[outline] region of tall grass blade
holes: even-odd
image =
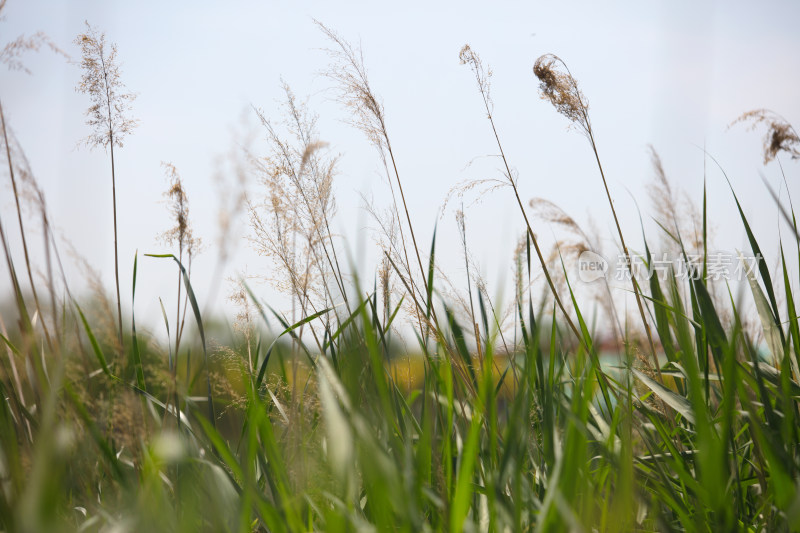
[[[203,351],[204,361],[204,365],[206,370],[207,392],[208,412],[209,420],[213,426],[216,426],[216,419],[212,391],[210,381],[210,369],[206,343],[205,333],[199,307],[187,272],[184,266],[177,257],[172,254],[144,254],[149,257],[160,258],[170,258],[174,260],[178,266],[182,275],[185,289],[191,305],[200,337]]]

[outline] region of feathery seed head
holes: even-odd
[[[460,64],[464,65],[468,65],[475,75],[479,89],[485,100],[488,112],[491,113],[492,103],[490,95],[490,79],[493,75],[491,68],[485,69],[479,55],[471,49],[471,47],[466,43],[459,52],[459,56]]]
[[[67,57],[69,56],[61,50],[42,32],[38,32],[29,37],[21,35],[14,40],[6,44],[0,51],[0,64],[6,65],[9,70],[15,70],[24,72],[30,74],[30,70],[25,65],[20,58],[27,51],[37,52],[44,44],[57,54]]]
[[[162,162],[169,181],[167,190],[163,195],[168,199],[170,212],[175,220],[175,227],[161,234],[161,239],[170,246],[176,243],[181,251],[186,250],[191,257],[196,252],[200,244],[200,239],[194,238],[189,219],[189,207],[188,198],[182,184],[182,180],[175,166],[170,163]]]
[[[558,112],[568,118],[572,124],[576,126],[588,135],[590,128],[588,116],[588,105],[576,81],[572,76],[565,64],[559,57],[552,54],[545,54],[538,58],[533,67],[533,73],[540,80],[539,88],[542,99],[548,100],[555,107]],[[559,62],[564,71],[558,69]]]
[[[370,141],[380,150],[388,147],[388,138],[384,118],[384,109],[382,103],[377,99],[370,86],[361,48],[355,48],[336,33],[318,21],[315,21],[326,36],[335,46],[326,50],[332,61],[330,68],[322,74],[333,81],[340,100],[352,113],[352,125],[364,132]]]
[[[763,140],[764,165],[775,159],[780,152],[785,152],[793,159],[800,159],[800,138],[792,125],[782,117],[776,113],[766,109],[759,109],[746,112],[734,121],[730,126],[742,122],[749,122],[751,130],[762,124],[766,124],[767,130]]]
[[[128,91],[120,78],[121,73],[117,58],[117,49],[115,44],[107,46],[104,33],[100,33],[86,22],[87,32],[77,36],[74,43],[81,48],[81,66],[83,73],[76,91],[89,95],[91,104],[86,113],[86,123],[95,130],[84,141],[90,147],[101,146],[105,148],[111,145],[122,147],[124,138],[137,126],[138,120],[129,117],[130,103],[137,95]]]
[[[279,274],[270,278],[277,288],[291,294],[300,305],[302,311],[330,300],[330,281],[333,277],[332,262],[328,260],[330,243],[329,222],[336,212],[333,185],[338,158],[326,154],[327,143],[320,141],[316,127],[316,115],[308,111],[305,104],[298,101],[288,85],[284,84],[286,99],[284,103],[285,119],[278,124],[267,118],[261,110],[256,111],[266,131],[270,154],[257,161],[261,181],[265,189],[260,201],[249,204],[250,223],[255,233],[251,238],[258,252],[271,258],[278,267]]]

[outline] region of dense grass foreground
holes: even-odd
[[[800,531],[800,372],[800,330],[792,288],[794,278],[781,250],[779,277],[774,280],[763,260],[748,279],[760,332],[750,336],[736,301],[709,281],[705,213],[699,259],[687,281],[672,275],[632,284],[638,313],[618,361],[601,363],[598,344],[615,331],[616,319],[591,330],[560,260],[547,262],[529,221],[492,117],[489,77],[476,54],[466,46],[460,57],[473,71],[506,172],[502,178],[519,205],[526,233],[519,251],[513,328],[506,327],[483,289],[470,286],[467,313],[459,312],[439,291],[435,238],[422,254],[409,216],[381,104],[372,94],[359,53],[324,27],[333,44],[331,78],[385,163],[394,198],[383,263],[372,291],[342,273],[336,242],[330,234],[332,162],[326,161],[310,121],[288,91],[289,127],[299,145],[283,142],[278,129],[261,114],[274,155],[262,168],[273,197],[250,205],[254,230],[264,252],[275,260],[301,316],[292,324],[242,285],[243,329],[225,348],[211,348],[185,260],[191,242],[182,189],[176,205],[178,255],[145,259],[173,264],[185,306],[164,323],[174,342],[159,347],[137,330],[132,310],[123,331],[121,311],[82,309],[57,269],[60,262],[42,199],[49,286],[35,286],[27,253],[18,258],[7,243],[8,225],[0,228],[16,308],[3,316],[2,351],[0,358],[0,522],[4,531],[479,531]],[[543,95],[588,138],[605,185],[585,98],[559,58],[544,55],[534,68]],[[409,318],[415,329],[415,379],[406,376],[392,324]],[[773,156],[796,146],[797,136],[789,125],[771,122]],[[673,211],[674,227],[663,228],[673,245],[687,254]],[[530,286],[541,277],[548,294],[542,302],[532,299]],[[103,107],[93,107],[104,134],[114,134],[113,117],[103,122]],[[762,253],[741,208],[739,212],[754,255]],[[272,336],[258,335],[258,320],[280,324]],[[6,153],[12,181],[21,164],[9,148]],[[133,294],[143,257],[133,263]],[[791,209],[784,214],[798,237]],[[630,253],[617,223],[623,254]],[[186,314],[196,327],[182,330]],[[645,243],[644,262],[652,261]]]

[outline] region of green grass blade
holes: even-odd
[[[437,228],[434,227],[428,268],[426,290],[427,291],[426,298],[426,317],[430,320],[433,306],[433,301],[432,299],[434,283],[435,261],[435,249]]]
[[[215,427],[216,419],[212,391],[210,383],[210,368],[206,342],[205,333],[199,307],[187,272],[185,268],[178,258],[172,254],[163,254],[159,255],[153,254],[144,254],[149,257],[160,258],[170,258],[174,260],[178,266],[182,275],[185,290],[190,302],[200,337],[202,346],[206,373],[208,412],[209,420]]]
[[[667,404],[681,414],[685,419],[694,424],[696,420],[693,412],[691,403],[684,397],[676,394],[637,369],[632,369],[633,374],[638,378],[661,399]]]
[[[275,338],[267,350],[267,354],[260,367],[256,382],[256,390],[259,388],[264,378],[270,354],[280,338],[287,333],[291,334],[297,328],[309,322],[326,314],[335,308],[330,307],[306,317],[292,325],[287,325],[283,331]],[[309,354],[307,354],[312,365],[315,366],[316,364]],[[281,322],[284,322],[279,315],[275,313]]]
[[[112,375],[109,369],[106,359],[98,342],[84,314],[79,305],[75,302],[74,304],[78,312],[94,354],[100,364],[103,371],[107,376],[112,377]]]
[[[135,300],[137,273],[138,255],[138,249],[135,255],[133,269],[132,292],[131,312],[132,328],[132,355],[138,387],[145,391],[146,389],[145,380],[136,329],[135,312]]]

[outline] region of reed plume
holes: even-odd
[[[163,194],[167,200],[170,213],[175,222],[175,226],[158,237],[169,246],[178,246],[178,258],[181,264],[184,264],[184,253],[188,258],[187,272],[191,275],[191,267],[193,258],[199,250],[201,243],[200,239],[194,236],[189,217],[189,201],[180,175],[174,165],[166,162],[162,162],[168,179],[168,190]],[[180,342],[184,328],[188,294],[184,297],[183,308],[183,313],[181,313],[182,275],[178,270],[177,312],[176,310],[175,356],[178,356]]]
[[[116,185],[114,147],[122,148],[125,137],[136,127],[138,121],[130,117],[130,104],[135,98],[135,94],[128,92],[122,81],[116,44],[107,45],[104,33],[98,31],[86,22],[86,32],[79,35],[73,42],[81,48],[81,58],[82,78],[75,90],[89,96],[91,104],[86,113],[86,124],[92,128],[92,133],[84,139],[84,144],[91,148],[101,147],[110,149],[114,236],[115,276],[117,299],[117,309],[120,345],[122,345],[122,324],[119,273]]]
[[[270,154],[256,161],[258,171],[265,190],[261,200],[249,202],[250,223],[254,233],[251,239],[257,251],[273,260],[278,272],[271,279],[277,288],[291,295],[293,318],[299,308],[302,317],[320,311],[324,306],[347,301],[347,291],[330,228],[330,221],[337,211],[333,186],[338,158],[326,152],[326,144],[320,141],[316,125],[317,117],[298,101],[288,85],[284,84],[285,100],[285,116],[280,128],[259,110],[257,114],[265,130]],[[312,335],[317,338],[314,327],[309,325]],[[334,284],[339,294],[333,292]]]
[[[758,109],[746,112],[732,122],[729,127],[739,123],[749,123],[749,129],[753,130],[759,126],[766,126],[767,130],[763,140],[764,165],[775,159],[780,152],[784,152],[793,159],[800,159],[800,137],[794,127],[780,115],[767,109]]]
[[[57,54],[68,58],[67,54],[63,51],[43,32],[38,32],[31,36],[21,35],[14,40],[6,44],[0,52],[0,64],[6,65],[9,70],[16,71],[21,71],[30,74],[30,70],[22,60],[21,56],[28,52],[38,52],[44,45]]]
[[[602,255],[597,243],[601,240],[591,236],[567,213],[551,201],[541,198],[534,198],[530,200],[529,205],[535,217],[545,222],[562,229],[571,237],[559,240],[555,245],[551,257],[560,261],[568,255],[578,258],[584,251],[590,251],[596,254]],[[602,280],[602,285],[605,290],[603,296],[595,295],[598,300],[614,323],[615,329],[613,334],[616,341],[625,337],[615,307],[608,280],[605,276]],[[565,278],[559,281],[566,282]],[[525,244],[524,239],[521,245]]]
[[[649,150],[654,173],[654,177],[648,187],[648,191],[654,212],[654,218],[665,231],[665,250],[670,249],[680,252],[680,247],[684,246],[689,253],[698,254],[703,251],[703,243],[702,232],[703,220],[698,208],[687,194],[680,195],[681,191],[674,188],[664,169],[661,158],[654,148],[650,145]]]

